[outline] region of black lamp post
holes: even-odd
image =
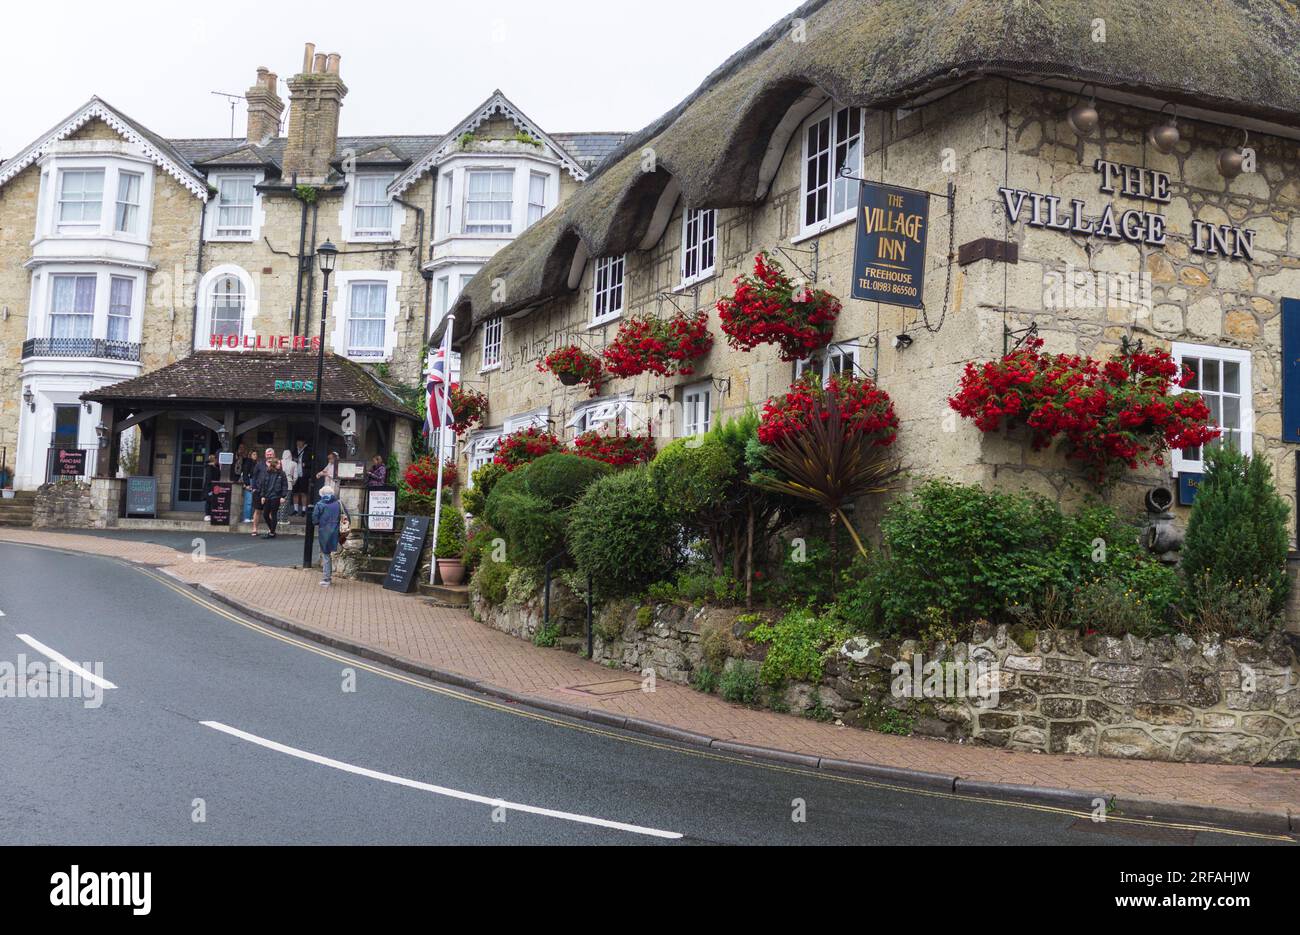
[[[314,469],[320,444],[323,368],[325,349],[325,333],[329,291],[329,278],[335,267],[338,249],[328,240],[317,248],[317,256],[323,280],[320,329],[318,333],[319,341],[318,363],[315,390],[314,430],[313,442],[310,452],[310,466],[304,466],[303,470],[307,480],[310,507],[310,493],[314,476]],[[314,542],[314,527],[310,508],[306,516],[302,567],[306,569],[312,567],[312,557]]]

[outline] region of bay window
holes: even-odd
[[[464,232],[478,234],[510,234],[512,229],[514,170],[467,170],[466,181]]]
[[[119,233],[136,234],[138,222],[142,176],[138,173],[120,172],[118,176],[118,186],[115,216],[114,231]]]
[[[55,275],[51,276],[50,338],[60,340],[90,339],[92,335],[97,278],[94,274],[86,275]]]
[[[543,217],[546,212],[546,201],[547,175],[543,173],[530,172],[526,226],[531,226]]]
[[[100,222],[103,195],[104,169],[66,169],[59,172],[58,225],[60,231],[93,228],[97,228]]]
[[[129,342],[134,288],[134,279],[120,276],[112,276],[110,280],[110,292],[108,312],[107,340],[113,342]]]

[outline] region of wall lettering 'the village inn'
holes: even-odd
[[[1023,215],[1030,226],[1056,230],[1066,233],[1160,246],[1166,243],[1166,217],[1154,210],[1128,209],[1117,214],[1113,205],[1107,204],[1098,218],[1084,215],[1085,201],[1071,198],[1067,209],[1059,196],[999,187],[1009,222],[1018,223]],[[1108,196],[1117,192],[1124,197],[1163,204],[1171,202],[1169,173],[1097,158],[1093,168],[1100,176],[1099,190]],[[1236,259],[1254,260],[1254,230],[1193,220],[1189,247],[1193,252]]]

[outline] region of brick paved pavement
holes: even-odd
[[[609,681],[627,675],[559,650],[540,648],[473,621],[466,612],[443,608],[366,583],[337,579],[331,590],[318,587],[318,573],[214,558],[201,562],[165,546],[84,535],[7,528],[0,531],[0,541],[23,542],[114,557],[151,565],[182,581],[204,586],[227,599],[343,639],[517,692],[652,721],[738,743],[964,777],[968,779],[1108,793],[1227,808],[1286,811],[1300,817],[1300,770],[1041,755],[920,738],[891,736],[738,706],[660,679],[654,693],[637,691],[600,697],[574,690],[574,686]]]

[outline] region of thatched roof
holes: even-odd
[[[674,180],[689,204],[704,207],[751,205],[765,196],[759,167],[777,125],[802,94],[816,87],[845,104],[867,107],[898,105],[942,86],[987,75],[1086,82],[1169,101],[1300,128],[1300,17],[1291,0],[946,0],[918,5],[914,0],[810,0],[726,61],[688,99],[625,142],[578,191],[544,220],[497,254],[466,287],[455,307],[457,340],[485,317],[522,311],[561,294],[580,239],[589,257],[621,253],[639,246],[659,194]],[[660,170],[642,172],[642,152],[653,150]],[[791,39],[793,19],[805,20],[806,41]],[[1105,43],[1092,41],[1093,22],[1105,20]]]

